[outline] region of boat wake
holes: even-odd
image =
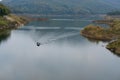
[[[31,33],[34,35],[31,35],[34,42],[36,43],[40,43],[40,45],[48,44],[58,40],[70,37],[77,35],[81,34],[80,33],[75,31],[68,32],[62,31],[64,32],[61,31],[57,32],[59,31],[55,31],[51,32],[45,32],[33,33],[35,34]],[[37,34],[37,35],[36,36],[36,34]]]

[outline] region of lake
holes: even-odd
[[[91,24],[91,21],[96,19],[100,19],[102,17],[100,16],[88,16],[74,17],[66,16],[68,17],[62,16],[64,17],[59,16],[61,17],[49,17],[49,21],[34,21],[16,30],[1,32],[0,35],[0,80],[120,80],[120,58],[116,55],[115,55],[106,49],[105,47],[107,43],[103,42],[97,42],[91,41],[85,38],[80,35],[80,30],[82,30],[86,25]],[[36,45],[37,42],[40,42],[41,45],[39,46]]]

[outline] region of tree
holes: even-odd
[[[7,7],[0,3],[0,16],[2,16],[10,14],[10,11]]]

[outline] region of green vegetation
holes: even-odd
[[[0,26],[7,26],[9,22],[2,17],[0,17]]]
[[[120,40],[119,40],[112,42],[108,44],[106,48],[115,53],[119,55],[120,55]]]
[[[0,3],[0,29],[3,29],[6,25],[7,27],[9,23],[10,22],[3,17],[4,16],[10,14],[10,11],[7,7]]]
[[[14,15],[15,14],[10,14],[10,10],[5,6],[2,4],[0,4],[0,30],[7,29],[17,28],[18,26],[22,26],[22,25],[27,23],[28,21],[28,19],[23,17]]]
[[[82,35],[89,38],[99,40],[105,41],[109,41],[113,39],[114,35],[115,34],[110,33],[112,32],[107,29],[105,29],[99,26],[92,25],[88,25],[88,26],[84,28],[85,29],[81,31]]]
[[[13,14],[8,14],[10,15],[7,15],[3,17],[1,15],[0,20],[0,30],[7,29],[11,29],[16,28],[20,26],[22,26],[27,23],[28,23],[29,20],[26,18],[19,16],[17,16]]]
[[[111,11],[115,10],[119,10],[120,8],[120,1],[118,0],[113,0],[115,1],[109,0],[110,1],[106,0],[4,0],[1,2],[7,5],[11,8],[12,12],[17,13],[21,13],[36,14],[51,15],[65,15],[63,14],[70,15],[74,15],[89,14],[104,14]]]
[[[89,25],[82,30],[81,33],[82,35],[88,38],[96,40],[105,41],[109,41],[116,40],[114,41],[113,42],[108,44],[106,48],[115,53],[119,53],[120,55],[120,20],[118,19],[114,19],[111,23],[109,28],[103,28],[99,26],[91,25]]]
[[[10,11],[7,7],[0,3],[0,16],[2,16],[10,14]]]

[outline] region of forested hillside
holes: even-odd
[[[100,14],[116,10],[119,10],[120,8],[120,0],[113,0],[115,1],[107,0],[4,0],[1,2],[7,5],[11,8],[13,12],[18,13],[23,13],[38,14],[46,14],[46,15],[50,14],[55,15],[70,14],[72,15],[73,14],[96,14],[100,13]]]

